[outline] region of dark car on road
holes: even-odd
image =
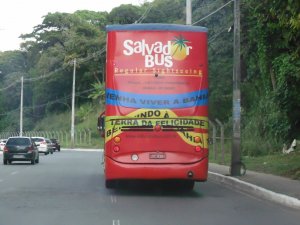
[[[29,137],[9,137],[7,141],[3,151],[3,164],[5,165],[12,162],[13,161],[30,161],[31,163],[32,164],[39,163],[39,154],[38,149],[34,141]]]
[[[60,150],[60,144],[58,139],[54,138],[50,138],[50,139],[52,142],[53,144],[54,142],[55,150],[61,151]]]

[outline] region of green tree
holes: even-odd
[[[109,13],[108,18],[109,23],[114,24],[130,24],[135,23],[141,15],[139,7],[129,4],[124,4],[120,6],[115,8]]]
[[[147,14],[147,15],[143,21],[145,23],[171,23],[184,24],[185,22],[185,0],[154,0],[153,2],[144,4],[142,8],[144,12],[149,8],[151,7],[151,9]]]
[[[89,88],[91,82],[102,73],[100,58],[101,47],[105,46],[105,34],[95,24],[99,25],[106,22],[105,16],[106,14],[87,11],[78,11],[73,14],[61,13],[47,14],[44,19],[42,24],[36,26],[33,32],[22,36],[25,40],[23,48],[29,52],[33,51],[40,56],[35,58],[35,65],[31,69],[32,82],[38,82],[40,85],[33,85],[33,105],[36,106],[42,105],[42,107],[35,107],[35,115],[43,115],[46,105],[44,104],[54,99],[58,99],[63,96],[67,97],[71,94],[72,84],[72,63],[73,59],[77,58],[76,80],[77,84],[76,89],[77,92],[83,91]],[[62,103],[60,108],[56,105],[52,109],[56,111],[65,107]],[[34,80],[35,77],[40,77],[44,75],[45,79]],[[25,41],[32,38],[37,41]],[[82,57],[86,60],[81,60]]]
[[[243,17],[242,24],[243,56],[246,62],[246,79],[243,85],[245,89],[249,90],[244,97],[248,102],[245,109],[246,113],[245,128],[250,133],[251,132],[271,143],[271,148],[277,145],[278,150],[280,145],[288,140],[299,136],[300,126],[298,117],[300,105],[299,98],[300,72],[299,44],[300,34],[300,5],[299,1],[289,0],[290,1],[268,0],[259,2],[251,0],[243,2],[242,13]],[[254,122],[257,127],[256,131],[251,130],[249,125]]]

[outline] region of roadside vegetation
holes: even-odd
[[[246,151],[242,153],[242,161],[246,166],[247,170],[266,173],[290,178],[300,180],[300,153],[299,140],[298,143],[298,147],[296,147],[294,151],[288,154],[282,154],[282,148],[271,151],[267,154],[253,155],[254,156],[248,155]],[[230,166],[231,162],[231,141],[226,141],[224,145],[224,159],[223,161],[221,147],[219,142],[216,143],[216,148],[217,153],[216,155],[213,149],[213,145],[210,145],[210,151],[209,160],[211,163],[215,163],[223,165]]]
[[[19,128],[21,76],[24,76],[24,130],[70,130],[70,118],[73,63],[76,58],[76,128],[93,130],[91,147],[99,147],[96,125],[96,119],[103,106],[105,75],[105,53],[106,39],[105,26],[109,24],[153,23],[170,23],[185,24],[185,0],[155,0],[151,2],[145,2],[141,6],[123,5],[113,9],[110,13],[81,10],[71,13],[56,12],[45,15],[42,23],[35,26],[30,34],[20,34],[23,41],[20,50],[0,52],[0,132],[18,132]],[[242,69],[241,90],[242,122],[241,126],[243,158],[248,168],[293,177],[299,177],[300,160],[297,152],[290,155],[281,155],[283,143],[290,143],[294,139],[300,140],[300,44],[300,4],[299,0],[291,0],[287,1],[273,0],[258,1],[254,0],[241,0],[241,57]],[[231,138],[232,124],[233,19],[233,4],[227,4],[229,0],[192,0],[193,24],[208,27],[209,59],[209,114],[212,121],[218,118],[226,126],[226,136]],[[211,12],[215,12],[207,17]]]
[[[99,112],[103,112],[103,107],[93,107],[92,109],[90,105],[82,105],[82,108],[75,108],[75,146],[73,147],[80,148],[84,148],[103,149],[103,144],[104,138],[100,137],[99,133],[97,129],[97,119]],[[44,118],[37,123],[35,127],[36,131],[45,131],[64,132],[65,134],[69,134],[71,129],[71,111],[67,111],[59,114],[52,114],[49,116]],[[69,136],[64,138],[60,139],[60,143],[63,148],[71,148],[70,138],[70,134]],[[82,138],[81,142],[76,134],[83,130],[87,132],[81,132],[88,135]]]

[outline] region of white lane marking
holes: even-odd
[[[117,197],[112,195],[111,198],[111,202],[112,204],[117,203]]]
[[[111,224],[116,225],[120,225],[120,220],[113,220],[113,223]]]
[[[15,175],[19,173],[18,171],[15,171],[11,173],[11,175]]]

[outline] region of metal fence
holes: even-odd
[[[71,135],[70,131],[23,131],[23,135],[21,136],[36,137],[54,138],[58,139],[61,145],[67,147],[71,146]],[[91,145],[91,141],[92,133],[90,129],[86,129],[82,130],[75,130],[75,135],[74,137],[75,145],[83,146],[86,145],[88,146]],[[0,132],[0,139],[6,139],[13,136],[19,136],[19,132]]]
[[[225,161],[225,148],[224,141],[227,140],[231,140],[231,138],[225,138],[224,129],[224,125],[220,120],[216,119],[215,118],[215,122],[209,120],[210,130],[211,131],[209,135],[209,141],[212,146],[212,151],[214,155],[214,159],[217,160],[218,160],[218,152],[221,152],[221,161],[224,165]],[[219,131],[219,136],[217,136],[217,132]],[[219,147],[220,149],[217,148]]]
[[[211,150],[214,155],[214,159],[216,160],[219,158],[218,155],[219,151],[221,154],[221,162],[225,162],[225,151],[224,140],[231,140],[231,138],[225,138],[224,131],[224,126],[217,118],[214,122],[210,120],[209,121],[210,128],[209,141],[212,146]],[[24,131],[23,136],[35,137],[58,138],[62,146],[69,147],[71,146],[71,135],[70,131]],[[89,129],[85,129],[83,130],[75,130],[75,137],[74,135],[75,146],[90,146],[92,142],[91,140],[92,136],[92,131]],[[12,136],[19,136],[19,132],[0,132],[0,139],[6,139]]]

